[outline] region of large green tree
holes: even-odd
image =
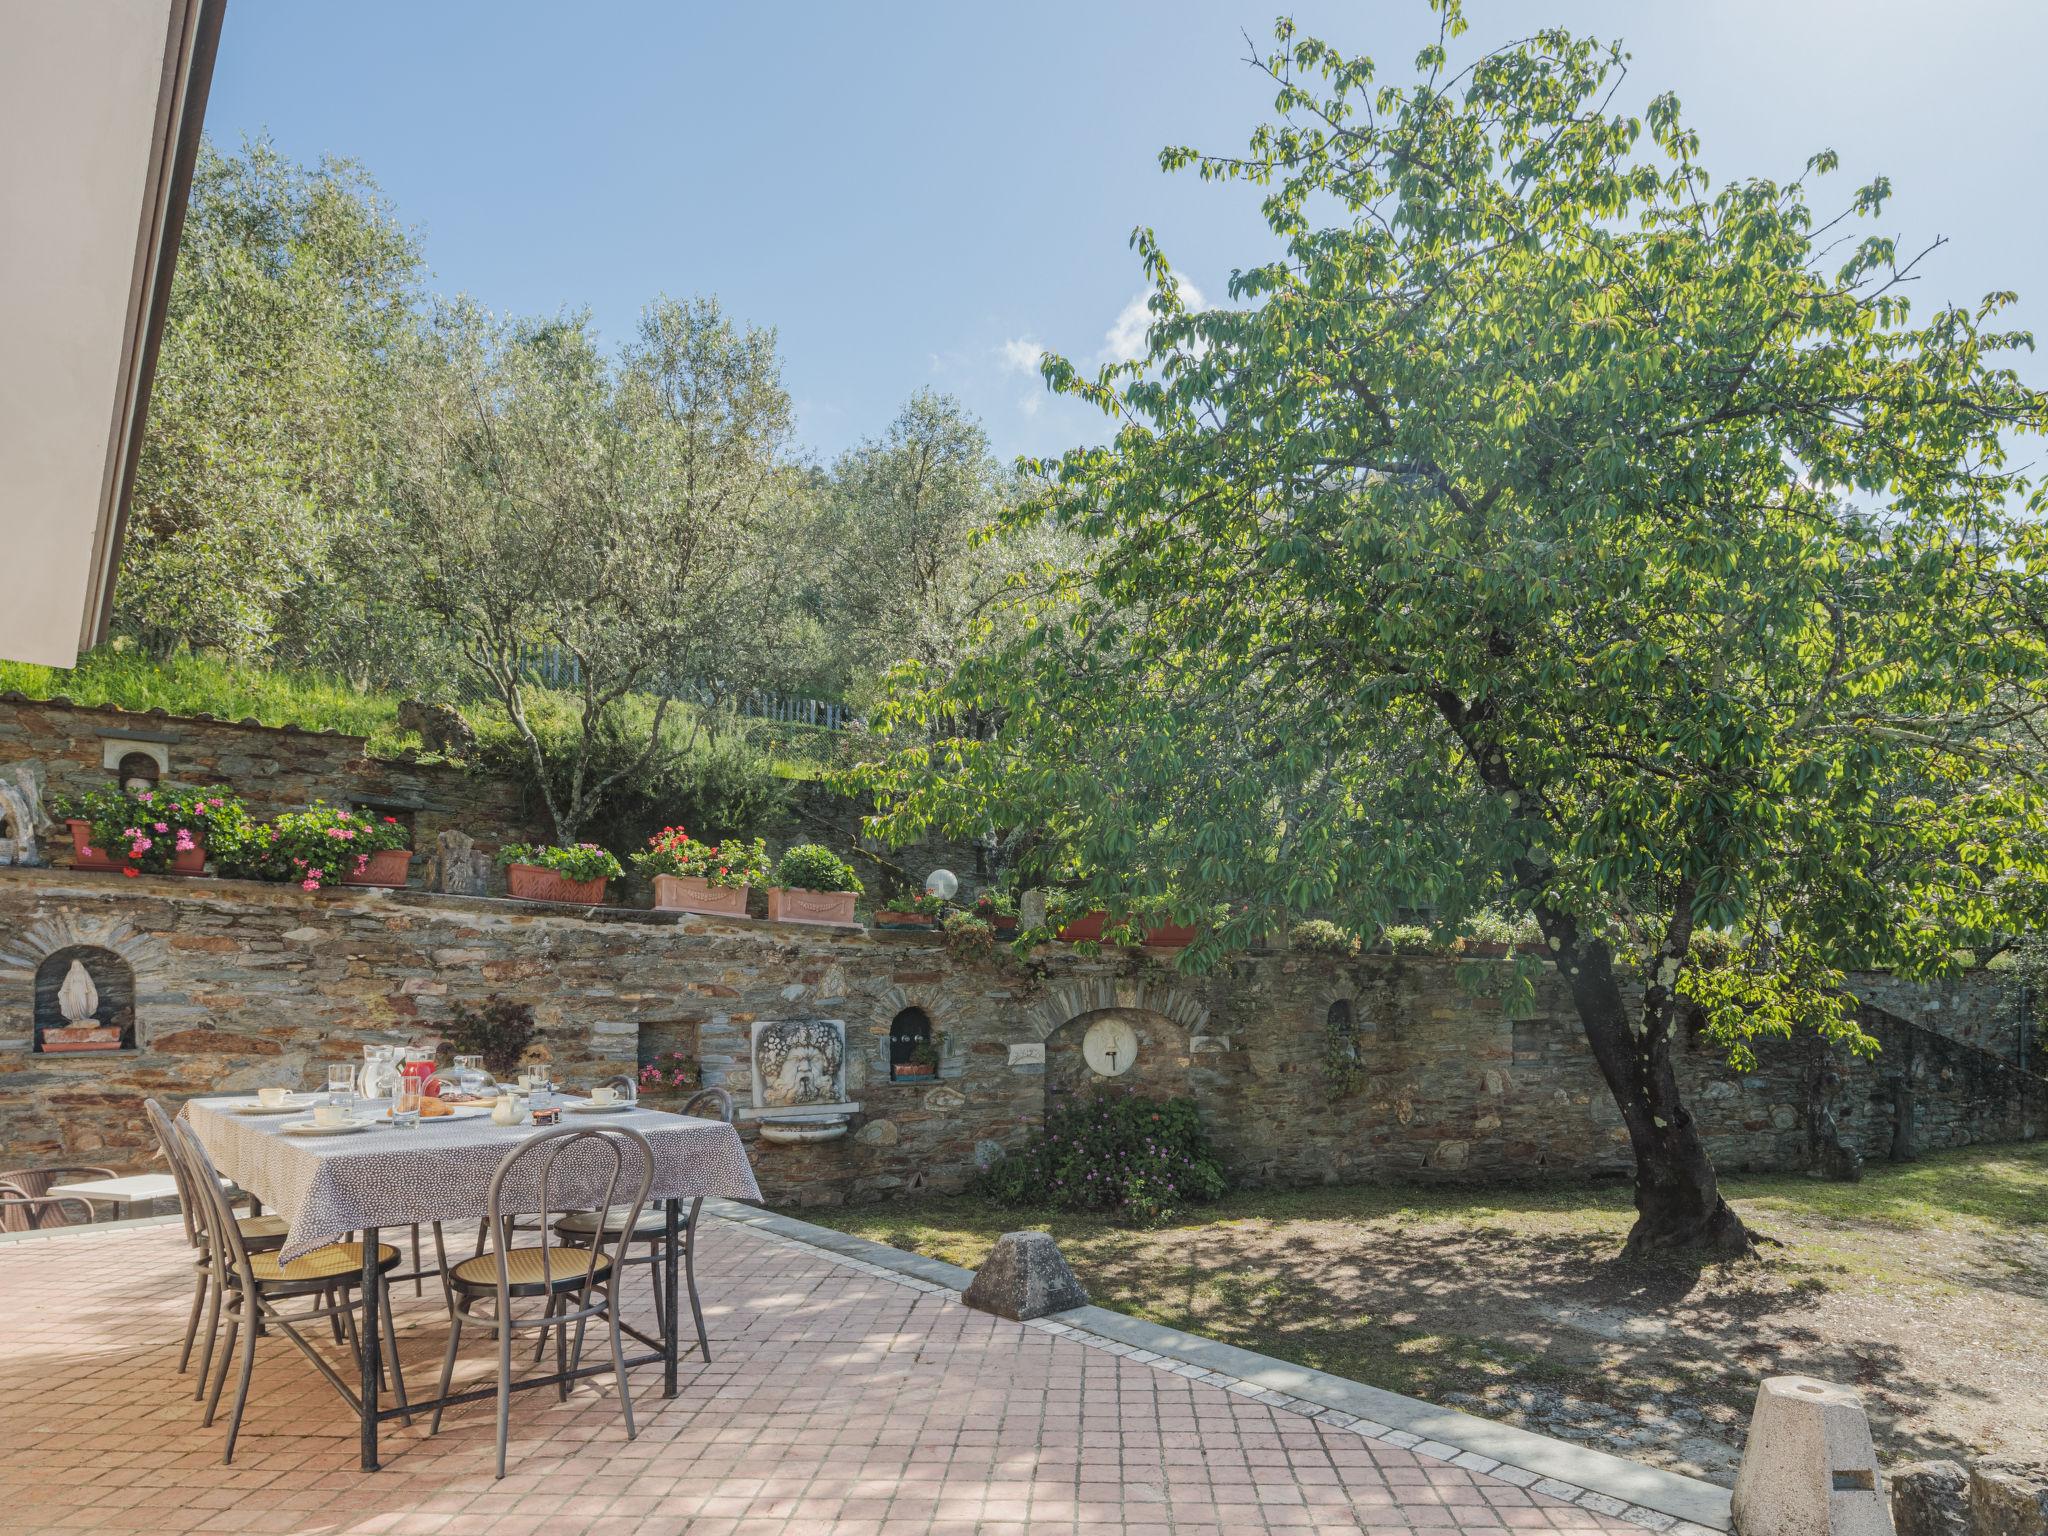
[[[129,519],[116,616],[120,627],[157,652],[185,643],[238,655],[255,655],[283,642],[298,656],[361,668],[366,626],[335,622],[376,607],[384,557],[386,469],[406,375],[394,365],[415,335],[421,257],[414,235],[396,221],[363,168],[340,159],[302,167],[259,138],[231,156],[204,144],[198,156]]]
[[[1938,971],[1961,936],[1996,926],[2037,889],[2041,793],[2015,727],[2038,709],[2044,650],[2030,611],[2038,501],[2008,449],[2044,426],[2044,402],[2002,360],[2030,339],[1994,325],[2008,294],[1915,317],[1905,299],[1916,261],[1869,227],[1888,196],[1879,181],[1817,217],[1806,186],[1835,163],[1816,154],[1801,181],[1711,181],[1672,97],[1626,114],[1623,52],[1554,30],[1456,65],[1457,0],[1439,0],[1443,32],[1400,86],[1282,21],[1268,59],[1278,110],[1239,156],[1168,150],[1164,165],[1258,187],[1278,251],[1232,279],[1232,307],[1190,313],[1152,236],[1135,237],[1157,294],[1147,356],[1091,376],[1049,357],[1049,383],[1108,412],[1114,439],[1041,466],[1051,488],[1017,516],[1079,530],[1089,542],[1062,593],[897,704],[906,720],[1000,719],[991,740],[941,736],[869,771],[894,834],[999,821],[1039,828],[1091,900],[1228,914],[1188,964],[1311,912],[1372,932],[1420,912],[1450,932],[1483,906],[1533,914],[1623,1120],[1637,1170],[1633,1248],[1747,1246],[1673,1075],[1673,1028],[1689,1009],[1739,1059],[1754,1035],[1809,1027],[1867,1050],[1838,987],[1850,963]],[[1735,964],[1701,967],[1704,930],[1733,941]]]

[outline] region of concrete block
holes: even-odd
[[[1893,1527],[1863,1405],[1854,1390],[1804,1376],[1768,1377],[1760,1384],[1733,1498],[1732,1516],[1738,1536],[1893,1536]]]
[[[1015,1232],[1002,1235],[960,1299],[967,1305],[1021,1322],[1087,1305],[1086,1293],[1049,1234],[1042,1232]]]

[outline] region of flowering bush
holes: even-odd
[[[943,918],[947,912],[947,904],[944,898],[934,895],[904,893],[891,898],[881,907],[884,912],[908,915],[917,915],[935,919]]]
[[[701,1072],[699,1062],[681,1051],[673,1051],[664,1056],[658,1056],[641,1067],[637,1078],[642,1092],[692,1092],[700,1086]]]
[[[822,845],[804,844],[794,846],[785,851],[774,872],[774,881],[781,887],[826,892],[861,892],[865,888],[850,865]]]
[[[647,876],[666,875],[703,878],[714,888],[736,888],[766,881],[770,869],[764,840],[757,838],[750,842],[729,838],[714,846],[690,838],[683,827],[669,827],[649,840],[649,848],[632,856],[633,865]]]
[[[623,874],[623,868],[611,853],[598,844],[580,843],[572,847],[545,845],[510,844],[500,849],[496,860],[500,865],[526,864],[550,870],[572,881],[579,882],[615,878]]]
[[[1109,1092],[1052,1112],[1043,1129],[1026,1147],[1003,1157],[975,1178],[974,1192],[997,1205],[1047,1207],[1060,1210],[1105,1210],[1135,1224],[1170,1220],[1184,1204],[1212,1201],[1227,1191],[1228,1180],[1191,1099],[1151,1100],[1130,1092]]]
[[[227,872],[247,877],[294,883],[311,892],[366,868],[371,854],[408,846],[407,832],[395,818],[348,810],[317,801],[304,811],[286,813],[252,830],[246,839],[218,861]]]
[[[1017,912],[1016,899],[1007,891],[989,889],[983,891],[977,896],[973,908],[973,915],[987,923],[999,917],[1014,917]]]
[[[993,948],[994,928],[991,922],[966,912],[955,911],[945,914],[942,925],[943,934],[950,945],[965,952]]]
[[[239,798],[219,788],[201,788],[178,793],[162,788],[131,793],[110,783],[57,806],[57,815],[89,823],[91,846],[119,862],[126,876],[168,870],[176,855],[203,845],[219,860],[230,859],[249,835],[252,822]]]

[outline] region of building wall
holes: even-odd
[[[327,1060],[355,1058],[363,1041],[427,1038],[455,1005],[506,997],[533,1003],[540,1032],[535,1049],[577,1084],[680,1050],[745,1105],[752,1095],[751,1027],[756,1020],[835,1017],[846,1022],[848,1097],[862,1106],[846,1139],[802,1147],[763,1144],[746,1128],[763,1189],[777,1203],[838,1203],[962,1186],[978,1163],[1019,1141],[1044,1113],[1049,1075],[1071,1072],[1088,1015],[1121,1008],[1145,1023],[1146,1046],[1129,1081],[1148,1092],[1194,1095],[1238,1177],[1277,1185],[1376,1179],[1525,1180],[1627,1171],[1620,1126],[1558,987],[1542,985],[1537,1017],[1509,1022],[1494,997],[1469,991],[1454,960],[1248,955],[1200,978],[1180,977],[1154,957],[1050,948],[1021,963],[1003,952],[963,955],[928,937],[427,895],[31,870],[0,870],[0,1167],[77,1157],[139,1165],[151,1150],[140,1100],[322,1081]],[[1875,1062],[1840,1062],[1831,1100],[1844,1138],[1875,1158],[1891,1147],[1896,1072],[1908,1074],[1921,1146],[2035,1135],[2042,1106],[1985,1053],[1885,1015],[1875,1020],[1887,1049]],[[1737,1075],[1703,1045],[1681,1050],[1687,1092],[1724,1167],[1799,1169],[1810,1163],[1818,1057],[1809,1042],[1767,1043],[1758,1071]],[[135,1050],[53,1056],[33,1051],[34,972],[41,958],[78,943],[109,948],[134,970]],[[928,1012],[944,1059],[935,1082],[888,1082],[887,1029],[910,1005]],[[1324,1021],[1337,999],[1353,1005],[1359,1072],[1345,1083],[1330,1075]],[[1993,1018],[2004,1003],[1995,983],[1952,991],[1941,1018]]]

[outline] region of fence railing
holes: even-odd
[[[756,689],[737,693],[697,680],[678,682],[660,681],[649,686],[648,692],[702,705],[724,703],[746,717],[834,730],[844,729],[853,713],[844,703]],[[520,666],[529,678],[548,687],[569,688],[581,686],[580,662],[557,646],[535,646],[521,653]]]

